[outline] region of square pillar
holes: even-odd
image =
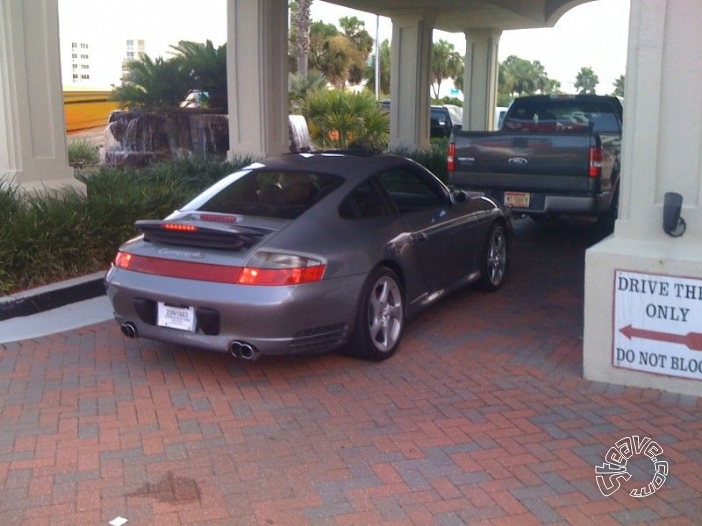
[[[288,4],[279,0],[228,0],[227,75],[228,79],[230,158],[237,155],[250,155],[262,157],[289,151],[288,112],[288,71],[287,60]]]
[[[430,148],[430,96],[432,40],[434,17],[424,12],[403,13],[392,16],[393,28],[391,50],[391,64],[390,147],[394,149],[404,149],[413,150]]]
[[[498,59],[498,50],[501,31],[493,29],[478,29],[465,31],[466,43],[466,54],[464,60],[464,75],[463,80],[464,92],[463,129],[473,131],[484,131],[493,129],[495,120],[494,116],[497,96],[499,66]]]
[[[39,0],[28,2],[21,0],[0,0],[0,182],[16,183],[26,189],[51,189],[66,185],[84,187],[74,177],[73,169],[68,166],[68,160],[60,66],[57,0]]]
[[[619,215],[613,235],[587,250],[585,275],[584,376],[589,379],[618,384],[652,388],[697,396],[702,395],[702,192],[702,92],[702,66],[698,58],[702,52],[702,36],[696,24],[702,17],[702,3],[694,2],[631,0],[631,6],[623,133]],[[687,229],[678,238],[666,234],[662,227],[665,196],[669,191],[683,195],[682,215]]]

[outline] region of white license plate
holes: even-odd
[[[504,204],[506,207],[525,208],[529,208],[530,204],[530,193],[522,192],[504,192]]]
[[[162,302],[158,302],[158,309],[157,324],[160,326],[193,332],[195,331],[196,319],[193,307],[181,307],[169,305]]]

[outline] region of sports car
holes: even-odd
[[[142,234],[121,246],[105,279],[108,296],[123,334],[233,354],[249,361],[261,356],[324,352],[342,348],[349,354],[375,361],[387,359],[397,351],[407,319],[457,289],[473,284],[491,292],[499,288],[505,279],[511,230],[510,218],[490,199],[450,189],[420,164],[398,155],[343,152],[288,153],[257,162],[225,177],[163,220],[141,220],[134,223]]]

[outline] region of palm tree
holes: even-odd
[[[576,81],[574,85],[579,94],[597,94],[595,89],[599,81],[598,77],[590,67],[582,67],[576,77]]]
[[[191,77],[183,62],[179,60],[164,60],[161,56],[153,60],[145,54],[141,59],[127,62],[125,66],[127,71],[122,80],[122,84],[113,91],[111,99],[119,102],[122,108],[150,110],[168,108],[177,108],[187,95],[191,88]]]
[[[313,0],[298,0],[296,3],[296,9],[293,11],[294,21],[297,68],[297,73],[303,77],[307,75],[308,71],[308,60],[310,49],[310,15],[311,5]]]
[[[181,41],[175,46],[170,46],[176,53],[178,58],[182,60],[192,79],[191,83],[194,88],[206,93],[211,108],[218,108],[224,113],[228,112],[226,53],[226,44],[215,48],[211,41],[207,40],[205,44],[188,41]]]
[[[442,81],[447,78],[455,79],[461,73],[462,61],[459,53],[455,51],[454,45],[446,40],[439,40],[439,42],[433,44],[431,71],[433,80],[432,89],[434,93],[434,98],[438,98]]]
[[[386,148],[389,135],[389,116],[379,108],[372,93],[366,91],[358,93],[340,90],[318,90],[309,94],[303,107],[303,112],[308,124],[310,136],[317,146],[321,148],[343,149],[358,148],[377,151]]]
[[[294,114],[299,114],[303,104],[308,95],[312,92],[326,87],[327,83],[327,78],[321,72],[312,72],[305,76],[298,74],[290,73],[288,77],[288,85],[290,112]]]
[[[379,50],[379,73],[380,79],[379,88],[381,93],[388,94],[390,91],[390,74],[391,68],[390,59],[391,55],[389,42],[386,38],[382,43]],[[375,65],[376,57],[373,56],[366,73],[368,80],[366,85],[368,89],[374,89],[375,83],[376,68]]]

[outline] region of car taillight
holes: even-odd
[[[246,285],[288,285],[321,281],[327,266],[320,260],[304,256],[266,252],[257,252],[246,267],[232,266],[152,257],[122,252],[118,252],[114,261],[114,266],[123,269],[161,276],[212,282]]]
[[[455,170],[455,143],[451,142],[448,147],[447,162],[447,169],[451,172]]]
[[[176,231],[180,231],[195,232],[199,229],[192,225],[188,225],[173,223],[165,223],[161,225],[161,229],[165,230]]]
[[[132,258],[132,254],[123,252],[118,252],[115,258],[114,263],[116,267],[125,269],[129,269],[131,260]]]
[[[114,261],[114,266],[120,268],[132,271],[161,276],[212,282],[236,284],[241,271],[241,267],[170,259],[146,256],[123,252],[118,252]]]
[[[590,148],[589,171],[589,176],[594,178],[596,177],[600,177],[602,173],[603,161],[603,151],[602,147],[598,146],[593,146]]]
[[[256,285],[286,285],[307,283],[321,281],[327,266],[320,259],[299,255],[260,251],[254,255],[247,266],[243,268],[237,282],[241,284]]]

